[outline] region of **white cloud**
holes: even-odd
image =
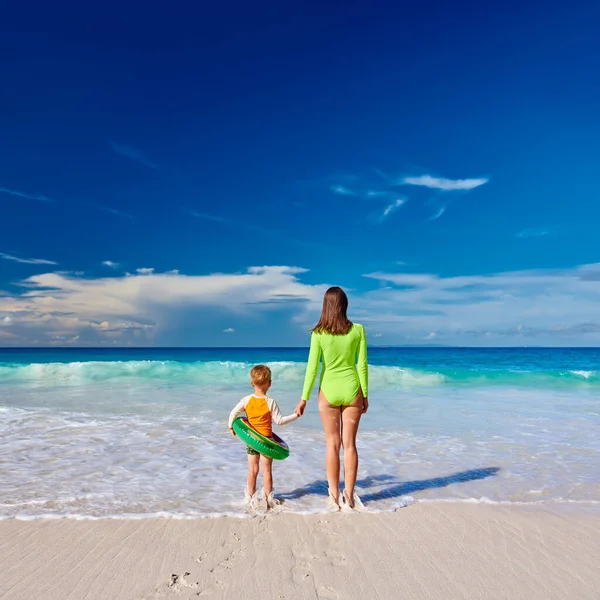
[[[143,165],[152,169],[158,169],[157,165],[145,157],[141,151],[126,145],[124,145],[113,143],[112,146],[113,149],[117,154],[135,161]]]
[[[130,214],[120,210],[104,206],[99,206],[98,208],[103,211],[114,215],[132,220],[133,220],[133,216]]]
[[[190,209],[189,214],[197,218],[223,223],[226,222],[224,218],[219,216],[196,212],[196,211],[191,210]]]
[[[8,316],[8,315],[0,319],[0,325],[2,325],[7,326],[12,324],[13,320],[10,316]]]
[[[542,237],[551,234],[550,230],[542,228],[534,228],[530,229],[526,229],[522,230],[516,234],[516,237],[524,238]]]
[[[389,215],[404,204],[405,200],[403,199],[396,199],[384,209],[380,219],[382,221],[386,219]]]
[[[326,284],[308,284],[301,280],[306,269],[288,266],[249,267],[245,272],[190,275],[151,272],[92,279],[65,273],[44,273],[20,281],[21,293],[0,292],[0,322],[11,325],[0,329],[19,336],[18,340],[4,336],[7,344],[38,340],[49,343],[53,336],[62,336],[66,343],[85,343],[91,340],[108,343],[127,339],[159,344],[178,322],[189,343],[202,343],[203,327],[218,325],[216,331],[225,333],[230,316],[259,324],[261,319],[273,314],[282,345],[298,338],[290,338],[294,331],[306,332],[318,317]],[[417,340],[448,344],[518,345],[523,344],[558,345],[579,344],[600,345],[600,263],[570,269],[519,271],[490,274],[443,277],[428,273],[371,273],[366,276],[373,286],[370,291],[360,292],[349,290],[351,318],[364,323],[374,339],[384,331],[387,345]],[[190,338],[187,332],[197,319],[205,319],[196,332],[197,338]],[[288,313],[287,321],[280,320]]]
[[[136,269],[136,272],[141,275],[150,275],[154,273],[155,269],[153,268],[140,268]]]
[[[10,195],[17,197],[34,200],[46,202],[53,202],[53,200],[43,195],[36,195],[22,192],[6,188],[0,187],[0,192],[5,194]]]
[[[110,268],[118,268],[119,264],[119,263],[108,260],[104,261],[103,260],[102,265],[103,265]]]
[[[600,315],[597,308],[600,302],[600,264],[592,264],[566,270],[541,270],[508,272],[494,274],[445,277],[424,273],[372,273],[365,276],[379,282],[382,287],[362,295],[358,300],[364,320],[380,325],[384,323],[389,334],[422,336],[434,331],[440,341],[455,343],[481,343],[484,337],[486,342],[506,344],[511,337],[523,343],[534,337],[542,344],[553,343],[560,339],[575,335],[578,341],[595,340],[600,342],[600,336],[593,327],[600,326]]]
[[[416,177],[404,177],[397,183],[400,185],[409,185],[420,186],[447,191],[470,190],[485,184],[489,181],[487,178],[454,180],[423,175]]]
[[[118,334],[138,330],[153,340],[172,325],[174,320],[185,317],[184,311],[201,310],[201,314],[208,315],[210,310],[226,313],[250,316],[265,311],[274,311],[293,306],[296,315],[305,314],[308,307],[319,308],[326,286],[304,284],[298,278],[306,269],[287,266],[250,267],[245,273],[199,275],[193,276],[174,273],[156,273],[153,269],[145,268],[131,275],[86,279],[64,273],[47,273],[27,278],[20,283],[23,293],[16,295],[0,295],[0,313],[17,318],[23,334],[31,337],[33,332],[65,331],[75,334],[92,330],[105,339],[104,333]]]
[[[0,253],[0,258],[7,260],[25,264],[46,265],[57,265],[58,263],[54,261],[44,259],[30,258],[23,258],[3,253]]]
[[[430,220],[435,220],[442,216],[445,212],[447,207],[445,206],[441,206],[430,218]]]
[[[356,196],[357,194],[349,188],[345,186],[335,184],[337,185],[332,185],[330,188],[333,193],[340,195],[345,195]]]
[[[485,184],[490,180],[486,178],[475,178],[454,180],[430,175],[391,177],[375,168],[373,172],[377,177],[367,174],[360,177],[354,176],[351,187],[338,183],[329,186],[332,192],[339,195],[353,196],[368,201],[382,201],[388,203],[374,220],[381,222],[394,210],[410,198],[397,199],[399,186],[417,186],[435,190],[438,200],[435,204],[438,208],[428,220],[435,220],[441,217],[447,209],[453,192],[467,192]],[[441,195],[445,196],[444,201],[439,201]]]
[[[233,328],[228,328],[223,330],[223,333],[234,333],[235,331],[235,329]]]

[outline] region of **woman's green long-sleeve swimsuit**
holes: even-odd
[[[368,396],[368,374],[366,334],[362,325],[354,323],[346,335],[333,335],[325,333],[312,332],[308,363],[301,400],[308,401],[318,373],[321,357],[323,365],[320,380],[320,388],[328,402],[334,406],[346,406],[352,403],[361,389],[364,398]]]

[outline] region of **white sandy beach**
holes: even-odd
[[[9,519],[0,522],[0,596],[1,600],[148,600],[160,598],[287,599],[524,599],[600,599],[600,510],[583,510],[573,507],[508,506],[455,503],[420,503],[392,513],[299,515],[277,514],[247,518],[104,520],[43,519],[27,521]]]

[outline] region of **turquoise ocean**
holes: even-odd
[[[301,392],[307,355],[306,348],[236,349],[0,349],[0,517],[140,517],[162,515],[189,517],[245,514],[242,503],[246,472],[244,444],[228,435],[227,416],[236,402],[249,392],[249,369],[256,363],[270,364],[275,378],[271,392],[285,414],[292,413]],[[552,349],[370,348],[370,410],[361,422],[359,434],[360,461],[358,490],[367,511],[390,511],[413,502],[554,503],[585,505],[600,504],[600,349]],[[326,500],[323,436],[317,410],[316,387],[303,419],[276,430],[292,448],[289,458],[274,465],[275,492],[283,502],[281,510],[303,513],[324,511]]]

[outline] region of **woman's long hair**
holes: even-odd
[[[325,333],[333,335],[344,335],[348,333],[353,324],[347,317],[348,300],[344,291],[339,287],[335,286],[328,289],[324,295],[322,311],[320,319],[312,331],[319,333]]]

